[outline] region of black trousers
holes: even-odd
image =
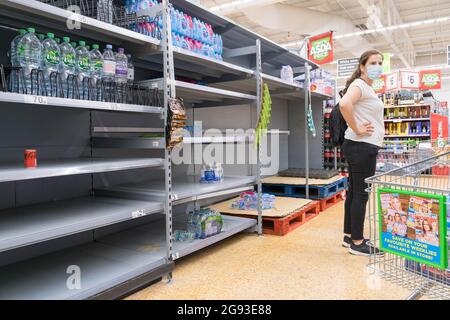
[[[364,239],[364,224],[366,212],[366,207],[368,199],[368,193],[364,190],[368,187],[364,180],[369,177],[374,175],[376,170],[376,163],[379,147],[368,143],[345,140],[342,146],[343,152],[349,167],[349,186],[346,198],[345,205],[344,234],[350,234],[353,240],[360,240]]]

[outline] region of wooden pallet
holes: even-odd
[[[313,185],[309,185],[309,199],[319,200],[328,198],[341,191],[347,189],[347,178],[342,177],[342,179],[330,184],[321,186]],[[273,194],[277,196],[287,197],[306,198],[306,185],[273,184],[263,184],[263,192]]]
[[[315,217],[319,215],[320,211],[320,204],[318,201],[314,201],[303,207],[297,212],[293,213],[288,216],[281,218],[263,218],[263,233],[273,235],[283,236],[296,229]]]
[[[344,200],[346,192],[347,191],[343,190],[325,199],[321,199],[319,200],[320,204],[320,211],[322,212],[341,201]]]

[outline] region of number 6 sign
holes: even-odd
[[[420,74],[419,72],[411,71],[401,71],[400,73],[401,83],[400,87],[403,89],[413,89],[418,90],[420,87]]]

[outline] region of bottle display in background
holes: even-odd
[[[127,57],[124,53],[124,49],[123,48],[119,48],[117,53],[115,57],[116,61],[116,68],[115,75],[116,89],[117,97],[119,101],[123,102],[125,98],[126,92],[124,85],[127,83],[128,69],[128,61]]]
[[[116,70],[116,61],[114,52],[112,50],[112,45],[108,44],[104,50],[103,57],[103,74],[104,90],[104,94],[102,97],[102,101],[107,101],[111,99],[114,95],[114,85]]]
[[[19,29],[18,34],[12,41],[10,47],[9,55],[11,64],[14,68],[15,67],[19,66],[19,63],[17,51],[18,44],[23,36],[25,35],[27,31],[24,29]]]
[[[75,50],[70,42],[70,37],[64,37],[63,42],[60,46],[61,56],[60,71],[63,90],[65,98],[73,98],[73,90],[74,90],[72,81],[71,81],[76,74],[76,54]]]
[[[57,76],[59,70],[61,53],[60,49],[58,45],[54,39],[54,33],[48,33],[46,39],[42,43],[43,52],[42,53],[42,67],[46,89],[47,95],[55,97],[58,96],[59,90],[58,86],[60,85],[59,80],[59,76]]]
[[[93,80],[94,92],[94,96],[95,100],[101,100],[101,91],[100,82],[103,76],[103,74],[104,62],[102,53],[99,50],[99,45],[97,44],[93,44],[92,49],[89,53],[91,66],[91,77]]]
[[[90,78],[91,74],[91,67],[89,51],[87,50],[85,41],[79,41],[79,45],[76,49],[76,60],[78,79],[80,94],[85,97],[88,89],[86,81]]]
[[[22,71],[25,77],[26,87],[26,94],[39,94],[37,83],[38,85],[37,77],[31,75],[33,70],[37,70],[40,68],[42,60],[42,44],[35,34],[35,28],[28,28],[26,33],[20,40],[18,44],[18,57],[19,63],[22,68]]]

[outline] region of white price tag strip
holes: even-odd
[[[43,96],[33,95],[24,95],[24,101],[25,103],[34,104],[48,105],[48,101],[47,97]]]
[[[132,214],[132,218],[137,218],[142,217],[146,215],[147,215],[145,211],[145,209],[138,209],[140,210],[133,211]]]

